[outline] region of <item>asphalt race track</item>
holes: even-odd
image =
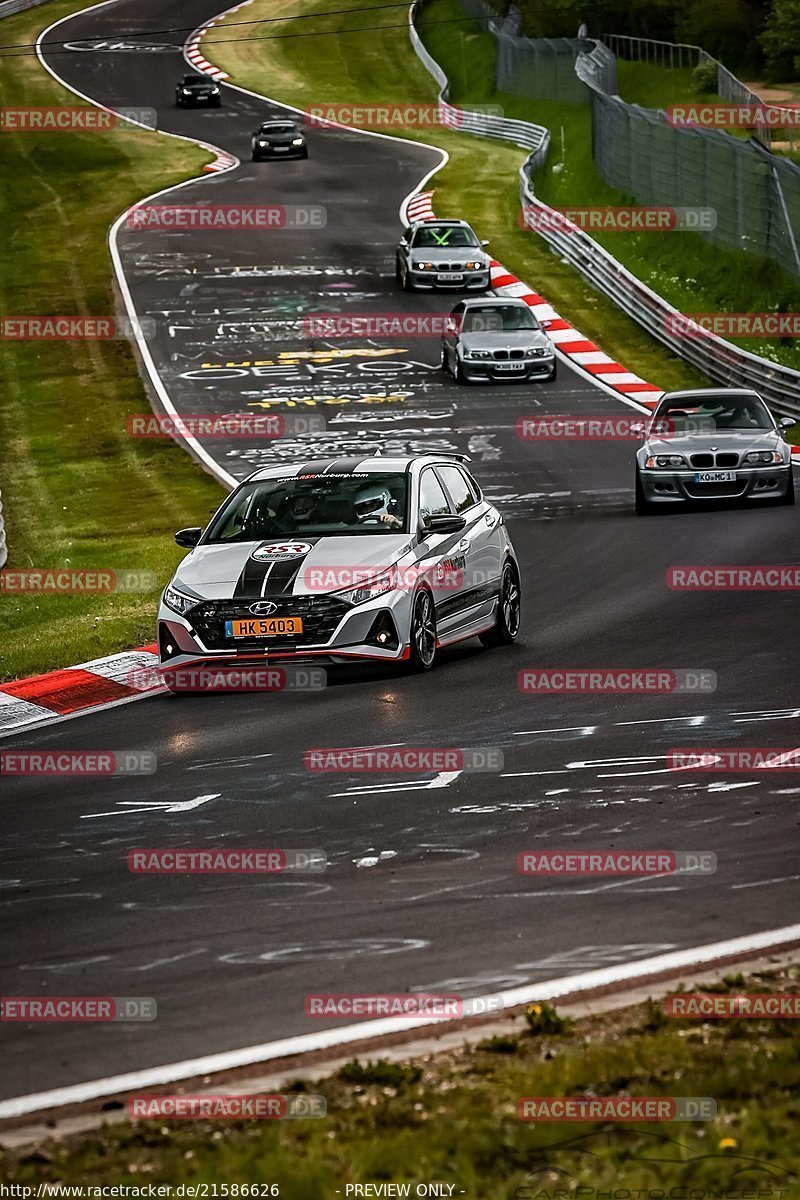
[[[216,443],[211,451],[236,478],[275,456],[346,455],[370,450],[464,450],[487,494],[504,511],[523,567],[523,633],[518,646],[488,652],[472,641],[451,652],[426,677],[341,671],[322,693],[149,698],[12,737],[3,747],[152,750],[159,760],[156,774],[124,779],[8,779],[0,798],[4,823],[2,989],[10,994],[153,996],[159,1019],[147,1024],[5,1026],[1,1098],[307,1032],[322,1024],[304,1016],[304,995],[314,992],[492,991],[788,924],[796,910],[798,785],[794,772],[723,775],[668,771],[665,756],[673,746],[794,747],[797,743],[797,668],[784,649],[793,643],[796,603],[792,593],[679,593],[666,587],[666,568],[687,563],[784,563],[798,561],[796,508],[679,513],[638,519],[633,512],[633,447],[620,442],[522,442],[514,432],[518,417],[537,413],[618,414],[623,405],[562,365],[555,385],[458,388],[439,371],[437,340],[322,342],[305,337],[302,316],[312,311],[448,311],[450,297],[403,296],[393,278],[400,202],[438,158],[417,145],[348,133],[310,130],[308,161],[251,164],[248,135],[277,106],[225,87],[221,110],[176,110],[172,89],[187,68],[181,53],[77,51],[46,55],[49,66],[75,88],[107,106],[157,107],[160,129],[206,140],[243,159],[241,168],[182,187],[180,201],[324,205],[325,228],[268,233],[120,231],[120,247],[138,312],[157,321],[150,349],[179,413],[306,411],[326,418],[326,431],[281,444]],[[520,850],[597,847],[710,851],[718,856],[718,873],[700,877],[533,881],[516,873]],[[131,847],[302,847],[324,849],[330,864],[324,874],[273,877],[133,876],[125,864]],[[303,752],[312,746],[501,747],[506,761],[501,774],[379,776],[315,774],[304,770]],[[525,666],[674,667],[716,671],[718,690],[706,695],[534,696],[519,693],[516,673]],[[193,26],[215,14],[220,1],[123,0],[64,22],[54,36],[84,44],[133,31]],[[547,279],[528,279],[547,296]]]

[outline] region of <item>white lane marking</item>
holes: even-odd
[[[800,874],[796,874],[784,877],[781,877],[731,885],[731,890],[739,890],[793,881],[800,879]]]
[[[39,963],[27,964],[21,964],[18,969],[22,971],[46,971],[59,973],[79,968],[112,960],[110,955],[103,955],[59,964],[43,964]]]
[[[396,857],[397,851],[382,851],[378,853],[373,851],[367,854],[363,857],[352,861],[357,868],[363,868],[375,866],[380,862]]]
[[[258,1064],[292,1055],[333,1048],[397,1032],[417,1030],[431,1024],[439,1025],[449,1018],[397,1018],[377,1019],[335,1029],[306,1034],[130,1072],[0,1101],[0,1119],[16,1118],[46,1109],[55,1108],[242,1067]],[[615,984],[630,983],[639,978],[707,965],[722,958],[751,956],[760,951],[800,941],[800,924],[660,954],[652,957],[525,985],[482,997],[488,1011],[492,1008],[509,1008],[539,1000],[551,1000]]]
[[[131,968],[133,971],[142,972],[152,970],[164,965],[168,965],[197,955],[207,953],[206,948],[201,948],[196,950],[166,958],[162,958],[142,966]]]
[[[118,802],[119,807],[109,812],[89,814],[83,814],[80,819],[92,819],[101,817],[125,815],[136,815],[150,811],[158,811],[164,813],[173,813],[191,811],[212,800],[218,798],[222,794],[216,793],[196,797],[188,801],[136,801],[124,800]]]

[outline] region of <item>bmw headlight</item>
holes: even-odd
[[[661,455],[655,456],[649,455],[645,462],[645,467],[650,468],[673,468],[686,466],[685,459],[680,455]]]
[[[260,139],[257,143],[259,147],[263,148],[267,148],[269,146],[269,142],[264,139]]]
[[[185,95],[191,95],[191,89],[185,87],[183,88],[182,89],[182,94]]]
[[[750,464],[778,464],[783,462],[783,458],[779,451],[754,451],[746,453],[744,461]]]
[[[466,270],[479,270],[484,267],[484,263],[477,261],[471,261],[466,263]]]
[[[303,137],[298,137],[293,139],[291,144],[295,146],[303,146]]]
[[[163,595],[163,602],[168,607],[179,614],[183,615],[196,605],[199,601],[180,592],[168,584]]]
[[[547,348],[541,347],[534,347],[528,349],[526,352],[529,357],[543,357],[550,353],[551,353]]]
[[[491,352],[486,350],[476,350],[466,350],[463,356],[468,359],[487,359],[491,358]]]
[[[432,270],[434,265],[430,262],[419,261],[414,263],[414,269],[419,270]]]
[[[220,89],[219,86],[215,85],[211,88],[211,93],[215,95],[220,93]]]
[[[375,575],[366,579],[356,587],[335,593],[336,597],[341,599],[353,605],[360,605],[396,589],[398,585],[398,576],[397,571],[394,567],[379,575]]]

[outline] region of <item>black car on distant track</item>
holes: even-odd
[[[307,140],[295,122],[284,117],[265,121],[253,135],[251,140],[253,161],[262,161],[267,159],[292,157],[308,158]]]
[[[200,74],[191,74],[183,77],[176,86],[176,106],[181,107],[192,107],[198,105],[205,105],[216,107],[221,106],[221,89],[214,79],[209,76]]]

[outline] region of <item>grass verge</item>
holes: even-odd
[[[171,532],[180,526],[200,523],[222,498],[221,488],[172,442],[134,442],[126,435],[126,415],[150,409],[131,348],[126,341],[3,341],[0,380],[0,476],[10,555],[4,574],[36,568],[153,572],[159,585],[144,592],[83,595],[36,595],[0,591],[0,618],[3,626],[0,679],[9,679],[68,665],[152,640],[157,593],[183,553],[172,543]],[[149,193],[198,173],[210,155],[193,145],[134,128],[99,132],[0,132],[0,225],[3,231],[3,270],[0,279],[0,311],[4,315],[113,316],[112,269],[106,241],[108,228],[125,208]],[[80,106],[81,102],[45,72],[35,57],[0,57],[0,107]],[[85,0],[62,0],[2,21],[4,43],[31,43],[51,21],[85,7]]]
[[[590,288],[573,269],[556,258],[536,236],[519,229],[518,170],[526,152],[514,146],[439,129],[428,131],[391,129],[401,136],[443,147],[451,155],[447,166],[434,177],[437,210],[443,215],[463,215],[473,222],[482,237],[490,238],[492,252],[503,264],[541,292],[586,335],[639,375],[665,387],[698,386],[703,377],[659,345],[609,301]],[[433,102],[437,89],[410,46],[403,12],[359,12],[352,15],[320,16],[315,19],[281,23],[280,37],[264,41],[245,40],[248,31],[220,24],[204,41],[207,56],[230,73],[236,83],[299,107],[330,101],[359,104]],[[453,73],[469,80],[470,98],[511,105],[512,98],[492,96],[491,38],[464,22],[459,6],[444,0],[422,25],[431,47]],[[283,15],[279,0],[256,0],[247,8],[247,20]],[[294,10],[299,14],[323,14],[330,6],[323,0],[297,0]],[[428,23],[434,19],[447,22],[436,27]],[[370,31],[358,32],[356,27],[367,25]],[[465,92],[456,84],[457,97]]]
[[[296,1200],[320,1200],[339,1195],[400,1195],[404,1192],[347,1191],[348,1186],[391,1182],[400,1185],[440,1181],[474,1200],[566,1200],[575,1194],[589,1200],[660,1197],[780,1200],[799,1195],[800,1141],[796,1138],[800,1076],[800,1022],[789,1019],[674,1019],[663,1016],[663,1000],[563,1024],[547,1006],[476,1046],[400,1062],[353,1062],[319,1084],[294,1083],[290,1092],[323,1094],[328,1116],[317,1120],[225,1122],[224,1129],[210,1120],[126,1122],[29,1151],[0,1153],[0,1181],[26,1186],[50,1181],[87,1188],[112,1182],[119,1185],[207,1184],[206,1196],[278,1195]],[[552,1096],[710,1097],[717,1102],[717,1118],[708,1121],[647,1123],[522,1121],[517,1115],[520,1098]],[[735,974],[714,985],[692,984],[688,991],[796,992],[798,968],[789,966],[745,979]],[[274,1185],[276,1192],[232,1190],[256,1184]]]

